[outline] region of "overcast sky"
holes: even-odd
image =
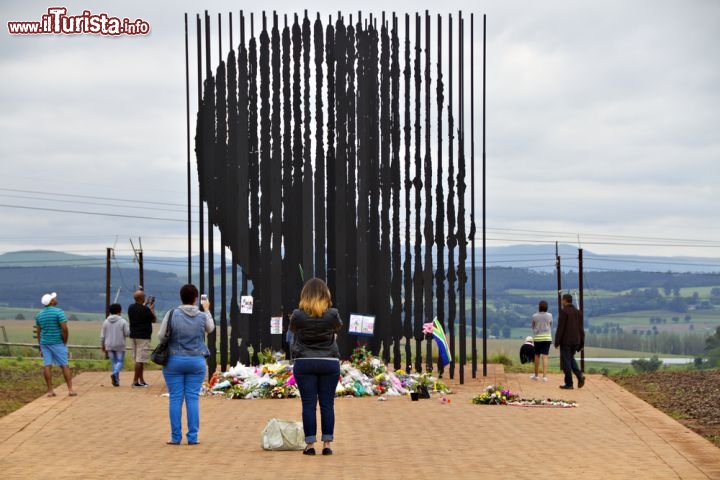
[[[476,56],[482,51],[482,13],[488,14],[487,105],[487,221],[489,245],[558,241],[577,243],[594,252],[720,257],[720,54],[720,1],[617,1],[394,2],[395,12],[476,13]],[[114,245],[120,253],[129,253],[129,238],[141,237],[146,255],[184,255],[186,251],[186,176],[185,81],[183,14],[237,12],[245,2],[64,1],[70,15],[85,10],[149,22],[152,31],[148,36],[50,35],[31,36],[9,35],[7,21],[38,21],[53,4],[11,0],[0,4],[0,161],[3,167],[0,179],[0,253],[29,249],[47,249],[99,255]],[[321,12],[325,18],[339,10],[356,14],[357,2],[264,2],[258,5],[284,13]],[[363,13],[380,13],[389,3],[364,0]],[[191,113],[195,114],[195,70],[191,70]],[[480,127],[476,128],[476,148],[480,149]]]

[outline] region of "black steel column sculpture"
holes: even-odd
[[[430,14],[405,15],[404,32],[397,15],[344,17],[341,11],[324,25],[319,13],[312,25],[306,10],[303,16],[285,14],[282,28],[274,11],[269,25],[265,12],[257,37],[252,13],[248,39],[245,32],[246,16],[240,11],[239,44],[234,46],[232,14],[227,34],[231,42],[225,62],[222,57],[222,17],[218,15],[217,44],[211,44],[211,18],[205,13],[205,32],[197,15],[198,107],[195,144],[200,196],[200,288],[214,300],[214,228],[220,230],[220,368],[236,362],[255,363],[262,348],[281,349],[283,337],[271,334],[270,316],[282,316],[285,328],[304,281],[313,276],[326,279],[346,325],[340,335],[341,356],[348,357],[359,338],[348,334],[347,317],[354,312],[376,316],[374,335],[364,345],[396,368],[433,371],[432,340],[423,333],[423,325],[436,317],[447,331],[451,355],[450,378],[454,376],[456,359],[463,383],[467,334],[466,322],[467,242],[471,240],[471,318],[473,377],[476,369],[474,178],[470,182],[470,205],[467,209],[465,113],[470,112],[470,175],[474,175],[474,16],[470,23],[470,101],[465,95],[466,36],[462,11],[454,25],[452,15],[432,23]],[[254,297],[253,314],[239,314],[237,291]],[[208,268],[205,272],[203,204],[207,205]],[[215,371],[215,337],[210,336],[210,372]],[[232,253],[229,296],[225,247]],[[213,75],[210,47],[218,49],[218,66]],[[230,324],[227,329],[228,295]]]

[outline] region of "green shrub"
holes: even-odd
[[[488,363],[498,363],[507,366],[512,366],[513,362],[509,356],[503,351],[501,351],[491,355],[488,359]]]
[[[636,372],[640,373],[655,372],[661,367],[663,363],[659,359],[657,355],[655,355],[649,359],[638,359],[632,360],[631,364],[636,371]]]

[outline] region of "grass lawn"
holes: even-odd
[[[18,357],[19,358],[0,358],[0,417],[6,415],[43,395],[47,391],[42,373],[42,360],[38,359]],[[71,361],[69,365],[74,376],[85,371],[109,371],[109,361],[78,360]],[[65,384],[60,367],[53,367],[53,385],[60,385]]]

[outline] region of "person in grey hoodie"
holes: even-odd
[[[126,349],[125,339],[129,336],[130,332],[129,323],[120,315],[122,308],[120,304],[115,303],[109,306],[110,315],[103,323],[101,333],[101,346],[102,350],[110,361],[112,370],[111,379],[113,386],[119,387],[119,374],[123,367]]]

